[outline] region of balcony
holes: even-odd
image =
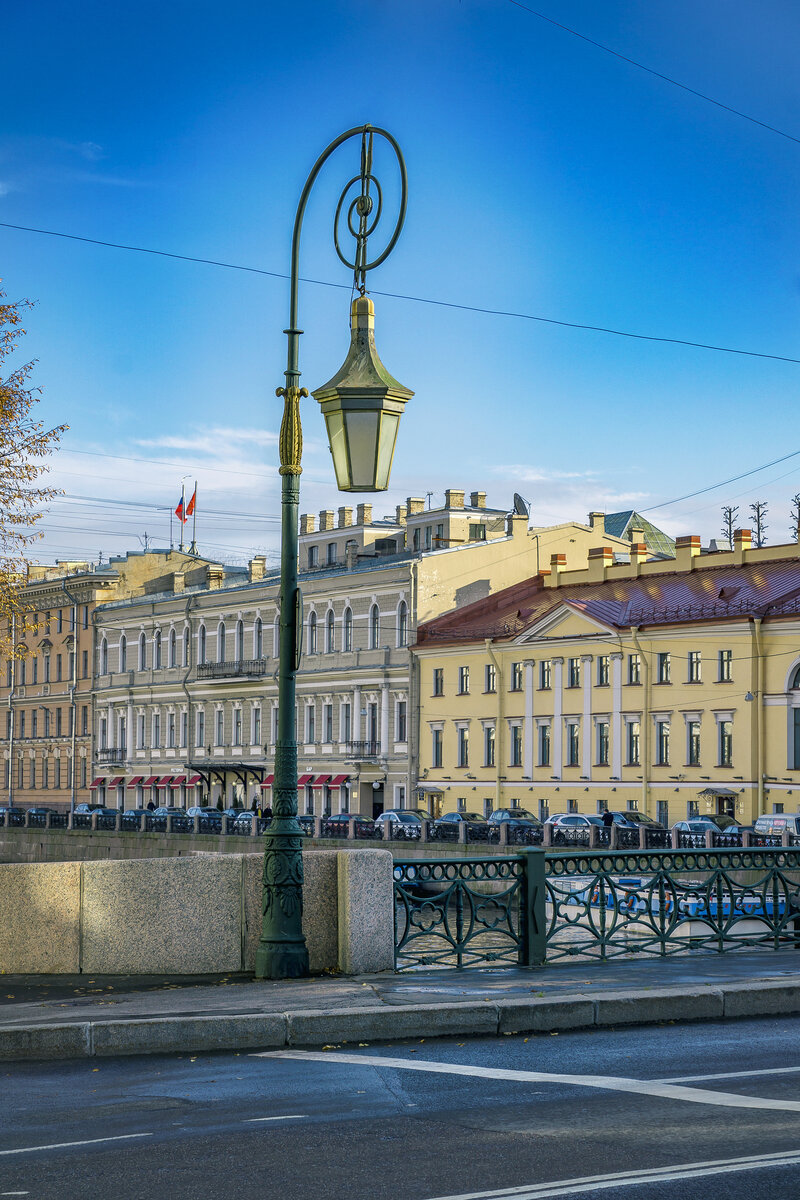
[[[350,741],[346,743],[346,753],[347,757],[362,759],[378,758],[380,754],[380,742],[372,740],[365,740],[363,741]]]
[[[258,658],[260,659],[241,660],[199,664],[197,668],[197,679],[212,679],[242,677],[259,677],[267,674],[267,658]]]
[[[126,758],[126,745],[120,747],[104,748],[97,750],[97,760],[98,764],[123,764]]]

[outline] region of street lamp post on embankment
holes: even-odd
[[[374,344],[374,305],[366,296],[366,273],[386,260],[401,232],[407,204],[406,166],[396,140],[385,130],[364,126],[347,131],[331,143],[315,163],[302,192],[295,217],[292,241],[286,384],[275,393],[285,401],[278,447],[282,485],[280,622],[279,627],[278,730],[274,761],[273,818],[265,835],[262,930],[254,967],[256,978],[281,979],[308,974],[308,954],[302,930],[303,834],[297,819],[297,750],[295,724],[296,675],[302,650],[302,599],[298,583],[298,513],[302,447],[300,402],[309,392],[300,386],[298,313],[299,239],[309,193],[323,165],[338,146],[355,137],[361,138],[361,170],[343,187],[334,218],[334,242],[339,259],[354,271],[354,286],[360,295],[351,304],[351,345],[343,365],[330,382],[313,393],[325,417],[338,488],[344,491],[382,491],[387,489],[400,415],[412,392],[397,382],[382,365]],[[382,188],[372,172],[373,137],[384,138],[395,153],[400,170],[401,190],[399,215],[385,249],[369,262],[366,243],[380,221],[383,205]],[[352,263],[344,254],[339,243],[339,224],[348,194],[356,183],[361,189],[346,209],[346,225],[356,244]]]

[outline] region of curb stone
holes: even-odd
[[[0,1061],[72,1059],[181,1052],[263,1049],[443,1036],[491,1036],[509,1033],[540,1033],[675,1021],[699,1021],[800,1013],[800,983],[755,981],[719,988],[640,989],[589,995],[569,995],[558,998],[506,999],[438,1004],[393,1005],[277,1013],[173,1017],[68,1023],[0,1026]]]

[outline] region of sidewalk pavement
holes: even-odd
[[[77,1058],[97,1056],[330,1045],[424,1037],[540,1033],[674,1021],[709,1020],[800,1012],[800,953],[762,949],[723,954],[691,954],[645,960],[571,962],[539,968],[487,968],[418,970],[357,977],[319,976],[303,980],[257,982],[246,976],[170,977],[0,976],[0,1060]]]

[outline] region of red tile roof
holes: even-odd
[[[706,566],[690,571],[668,571],[631,578],[610,579],[601,583],[544,587],[539,576],[418,626],[417,645],[435,640],[439,644],[489,638],[500,640],[515,638],[564,603],[613,628],[652,626],[750,616],[768,617],[800,613],[800,558],[795,557],[716,567]]]

